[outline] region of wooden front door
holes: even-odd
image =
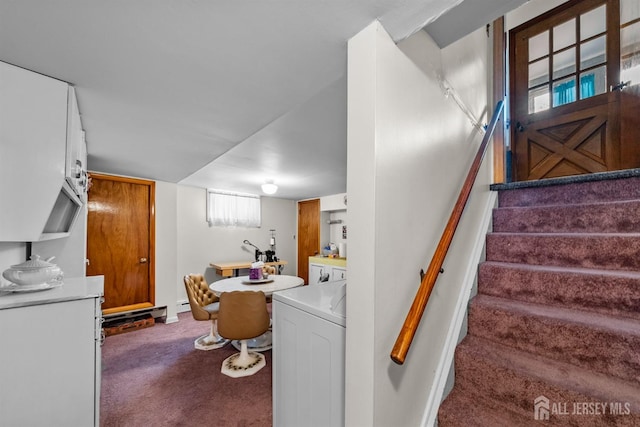
[[[623,132],[625,124],[621,123],[620,96],[619,90],[621,57],[620,42],[621,25],[619,0],[583,0],[569,2],[512,30],[510,36],[512,117],[511,122],[514,162],[514,179],[520,181],[616,170],[638,166],[638,149],[626,144]]]
[[[88,194],[87,245],[87,276],[104,275],[104,293],[105,301],[102,305],[105,314],[154,306],[154,197],[154,182],[142,180],[91,173],[91,183]]]
[[[309,256],[313,256],[318,254],[320,249],[320,199],[315,199],[298,202],[299,213],[298,218],[298,276],[302,278],[305,284],[309,283],[308,277],[309,273],[308,269],[309,267]]]

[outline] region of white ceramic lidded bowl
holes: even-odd
[[[46,260],[41,260],[39,255],[32,255],[30,260],[20,264],[14,265],[2,273],[3,277],[7,280],[18,285],[26,286],[43,284],[54,281],[61,281],[63,278],[63,271],[55,264],[49,262],[53,257]]]

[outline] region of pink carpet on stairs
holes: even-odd
[[[625,178],[503,190],[499,194],[499,207],[494,211],[492,232],[487,235],[486,260],[479,268],[478,294],[470,303],[468,317],[468,334],[456,349],[454,388],[441,405],[438,418],[440,427],[455,426],[640,426],[640,177]],[[545,420],[536,419],[536,400],[550,417]]]

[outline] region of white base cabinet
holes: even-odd
[[[0,425],[13,427],[45,425],[50,427],[87,426],[99,426],[99,414],[101,366],[102,318],[101,311],[102,276],[92,278],[66,279],[62,287],[35,293],[31,295],[0,293],[0,340],[2,346],[0,360]]]
[[[309,266],[309,285],[311,285],[331,281],[332,267],[327,265],[310,263]]]
[[[331,276],[331,280],[333,281],[346,280],[346,268],[337,267],[333,266],[335,267],[332,267]]]
[[[346,259],[336,259],[320,257],[309,257],[309,279],[308,284],[311,285],[341,280],[346,280],[347,272]]]

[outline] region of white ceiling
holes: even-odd
[[[88,145],[89,169],[102,172],[257,194],[261,183],[271,178],[280,186],[276,197],[301,199],[346,192],[346,41],[377,18],[397,42],[418,31],[462,0],[30,0],[0,0],[0,60],[75,84]],[[491,0],[502,4],[510,0]]]

